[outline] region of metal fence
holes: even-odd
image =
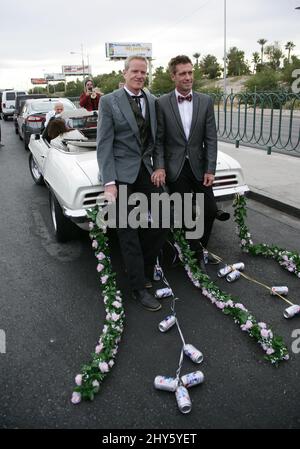
[[[219,138],[226,141],[235,142],[238,148],[240,142],[249,145],[264,148],[271,154],[272,150],[295,152],[300,153],[300,95],[284,93],[241,93],[224,96],[223,94],[210,94],[214,100],[217,129]]]
[[[240,143],[266,149],[271,154],[272,150],[288,152],[292,152],[300,154],[300,94],[276,93],[247,93],[231,94],[226,96],[214,93],[210,94],[214,101],[216,122],[219,139],[235,143],[238,148]],[[79,97],[70,97],[69,99],[79,108]]]

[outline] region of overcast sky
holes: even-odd
[[[61,72],[61,65],[81,64],[81,56],[69,54],[72,51],[80,53],[82,43],[84,48],[85,60],[88,52],[93,75],[122,69],[122,62],[109,62],[105,56],[105,42],[137,42],[152,43],[153,47],[154,68],[161,65],[166,66],[170,58],[179,54],[186,54],[191,57],[197,51],[202,56],[209,53],[216,55],[222,63],[224,35],[224,17],[223,12],[224,0],[150,0],[146,1],[130,0],[121,4],[117,1],[99,0],[51,0],[47,1],[33,0],[9,0],[1,1],[0,12],[1,16],[0,37],[0,88],[31,88],[30,78],[43,77],[44,73]],[[300,6],[300,0],[227,0],[227,31],[228,47],[235,46],[245,51],[247,58],[252,59],[252,52],[261,50],[256,40],[264,37],[270,44],[278,40],[283,48],[287,41],[292,41],[296,44],[295,53],[300,56],[300,10],[295,10],[295,6]]]

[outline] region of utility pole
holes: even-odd
[[[226,5],[227,0],[224,0],[224,94],[226,97],[227,89],[227,3]]]

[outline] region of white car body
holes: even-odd
[[[29,146],[33,162],[43,178],[46,184],[57,200],[65,217],[70,219],[81,227],[87,229],[86,210],[96,205],[96,201],[104,202],[104,188],[99,179],[99,173],[97,161],[96,146],[95,140],[89,141],[69,141],[66,146],[66,151],[55,148],[42,138],[31,135]],[[216,177],[214,185],[214,194],[217,200],[227,199],[237,193],[244,193],[248,191],[248,187],[245,183],[242,169],[239,163],[234,159],[219,150],[217,165]],[[77,114],[93,115],[93,113],[89,113],[78,110]]]

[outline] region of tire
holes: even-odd
[[[3,116],[4,121],[7,121],[8,119],[8,118],[4,113]]]
[[[43,185],[44,183],[44,179],[40,171],[39,170],[37,165],[32,154],[33,153],[30,153],[29,158],[29,169],[32,177],[34,181],[37,185]]]
[[[49,199],[50,211],[51,219],[55,236],[57,241],[63,243],[68,241],[72,239],[74,231],[74,226],[72,222],[67,218],[64,215],[61,207],[54,194],[49,190]]]
[[[15,132],[18,136],[19,133],[18,128],[15,124]]]

